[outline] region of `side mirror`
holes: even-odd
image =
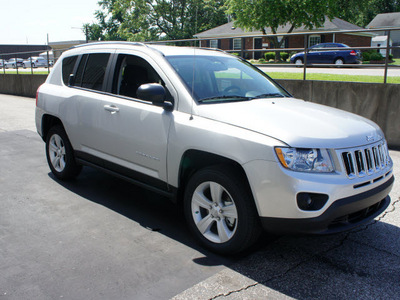
[[[165,89],[162,85],[155,83],[150,83],[148,84],[142,84],[137,90],[136,94],[139,99],[152,102],[155,106],[160,106],[167,110],[171,110],[173,109],[173,105],[169,102],[165,102],[166,97],[166,93]]]

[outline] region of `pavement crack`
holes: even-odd
[[[221,298],[228,297],[233,294],[242,292],[259,285],[266,285],[271,281],[285,277],[286,275],[295,270],[304,264],[314,260],[315,259],[319,259],[323,261],[327,262],[324,256],[330,252],[339,248],[343,246],[346,241],[348,241],[351,235],[357,233],[361,232],[366,230],[378,222],[384,219],[388,214],[393,213],[396,209],[396,205],[400,202],[400,198],[395,201],[391,203],[391,209],[386,211],[376,219],[372,222],[365,225],[361,228],[347,232],[344,234],[343,238],[339,241],[337,245],[331,247],[323,251],[313,254],[308,258],[303,260],[289,268],[285,271],[279,274],[273,276],[265,280],[258,282],[249,285],[236,290],[231,291],[223,294],[219,294],[209,299],[210,300]],[[388,252],[390,254],[398,257],[398,255]],[[365,276],[365,274],[357,274],[360,276]],[[380,249],[376,249],[380,251],[385,251]]]
[[[228,293],[216,295],[208,300],[212,300],[223,297],[227,297],[235,293],[239,293],[243,291],[247,290],[253,287],[260,285],[259,281],[258,283],[257,281],[256,283],[249,285],[240,289],[228,292]]]
[[[316,258],[318,258],[329,252],[342,246],[346,240],[347,240],[350,233],[347,233],[345,237],[339,242],[339,244],[332,247],[326,250],[312,255],[307,259],[301,261],[288,269],[282,273],[278,274],[267,279],[244,287],[227,293],[217,295],[209,299],[210,300],[219,299],[217,298],[227,297],[233,294],[241,292],[257,286],[260,285],[265,285],[270,282],[276,279],[279,279],[285,276],[302,265],[311,261]]]

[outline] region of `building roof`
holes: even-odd
[[[234,22],[230,22],[211,29],[197,34],[194,37],[201,38],[225,37],[230,36],[251,36],[262,35],[262,31],[249,31],[234,27]],[[310,31],[329,31],[352,30],[359,30],[363,28],[353,24],[337,18],[330,20],[327,17],[322,27],[313,29]],[[287,24],[278,28],[277,33],[287,33],[292,25]],[[292,32],[310,32],[303,26],[299,28],[297,28]],[[270,28],[266,28],[266,33],[270,34],[272,33]]]
[[[400,12],[395,12],[393,13],[386,13],[378,14],[367,26],[368,29],[379,28],[396,27],[400,27]]]

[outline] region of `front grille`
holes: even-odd
[[[341,154],[342,159],[346,173],[349,178],[362,177],[374,174],[384,169],[391,163],[386,143],[384,141],[364,147],[353,149],[349,151],[342,151]]]

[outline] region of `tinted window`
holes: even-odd
[[[75,82],[75,86],[80,86],[84,88],[96,90],[101,90],[103,83],[106,69],[110,55],[111,54],[105,53],[95,53],[97,54],[84,55],[81,60],[76,74]]]
[[[247,100],[255,98],[282,97],[288,97],[290,95],[267,77],[264,73],[239,58],[230,57],[198,56],[191,56],[167,56],[167,59],[186,85],[191,94],[200,102],[206,103],[242,100]]]
[[[88,56],[87,54],[86,54],[82,56],[80,61],[79,64],[78,68],[75,75],[75,80],[74,85],[77,86],[81,86],[82,78],[83,74],[86,64]]]
[[[68,85],[69,77],[73,72],[73,69],[77,59],[77,56],[70,56],[72,57],[67,57],[63,60],[62,65],[62,73],[63,81],[65,85]]]
[[[172,97],[165,85],[165,83],[154,69],[148,62],[141,58],[133,55],[125,55],[121,54],[118,57],[115,73],[112,91],[113,93],[133,98],[137,98],[136,92],[140,85],[150,83],[157,83],[162,85],[166,90],[167,95],[166,100],[172,102]]]

